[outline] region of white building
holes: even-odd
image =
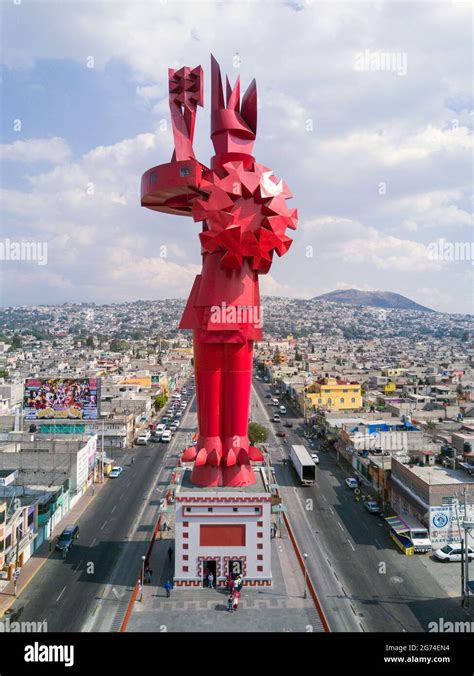
[[[191,471],[188,467],[183,473],[181,483],[175,492],[176,518],[175,568],[174,585],[184,587],[201,586],[205,585],[205,571],[213,572],[217,587],[225,584],[225,578],[230,572],[242,574],[246,585],[253,586],[272,586],[271,561],[271,494],[261,467],[254,466],[257,481],[254,485],[241,488],[221,487],[198,487],[191,484],[189,480]]]

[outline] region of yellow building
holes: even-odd
[[[325,408],[331,410],[338,410],[357,409],[362,407],[362,399],[361,384],[356,382],[351,382],[339,380],[335,378],[325,378],[312,384],[307,393],[307,398],[311,400],[312,404],[315,408]]]
[[[384,389],[384,394],[390,394],[396,391],[396,384],[392,381],[388,381],[388,382],[384,384],[383,391]]]

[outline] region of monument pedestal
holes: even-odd
[[[206,573],[213,572],[215,586],[223,586],[228,573],[241,573],[246,586],[272,586],[271,559],[271,495],[262,467],[254,466],[256,484],[244,487],[197,487],[190,483],[191,467],[187,467],[182,473],[182,480],[175,493],[176,522],[175,527],[175,562],[174,585],[178,587],[207,586]]]

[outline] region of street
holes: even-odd
[[[19,621],[46,621],[48,631],[118,631],[122,621],[140,570],[141,558],[146,553],[158,516],[160,500],[165,494],[172,470],[183,447],[186,433],[194,431],[196,414],[195,401],[193,397],[184,415],[182,424],[170,443],[156,443],[128,449],[117,463],[125,467],[123,472],[117,479],[109,479],[79,520],[80,535],[64,561],[60,552],[54,552],[34,577],[24,592],[13,604],[10,618]],[[135,463],[130,462],[133,454]]]
[[[443,617],[445,621],[472,621],[473,617],[460,607],[459,600],[448,595],[418,556],[408,557],[396,548],[389,536],[388,528],[382,518],[367,513],[361,502],[357,503],[351,490],[346,487],[344,480],[348,475],[329,452],[316,448],[320,459],[314,486],[302,487],[290,462],[283,468],[282,459],[287,456],[290,444],[307,443],[301,435],[303,422],[284,401],[288,413],[282,416],[282,423],[290,419],[294,426],[290,429],[286,428],[286,443],[274,433],[282,426],[269,421],[276,409],[265,396],[270,390],[270,385],[254,378],[252,410],[252,419],[270,429],[269,445],[277,480],[296,537],[301,550],[308,554],[307,565],[332,631],[369,631],[418,632],[427,631],[429,622]],[[454,567],[453,575],[459,576],[458,568]]]

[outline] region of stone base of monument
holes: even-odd
[[[226,578],[231,573],[243,575],[244,585],[268,587],[272,585],[271,558],[271,492],[263,466],[253,465],[257,483],[242,487],[199,487],[192,484],[190,478],[193,466],[183,467],[180,483],[175,492],[176,521],[175,526],[175,562],[174,585],[181,587],[207,587],[207,574],[213,572],[215,587],[224,587]]]

